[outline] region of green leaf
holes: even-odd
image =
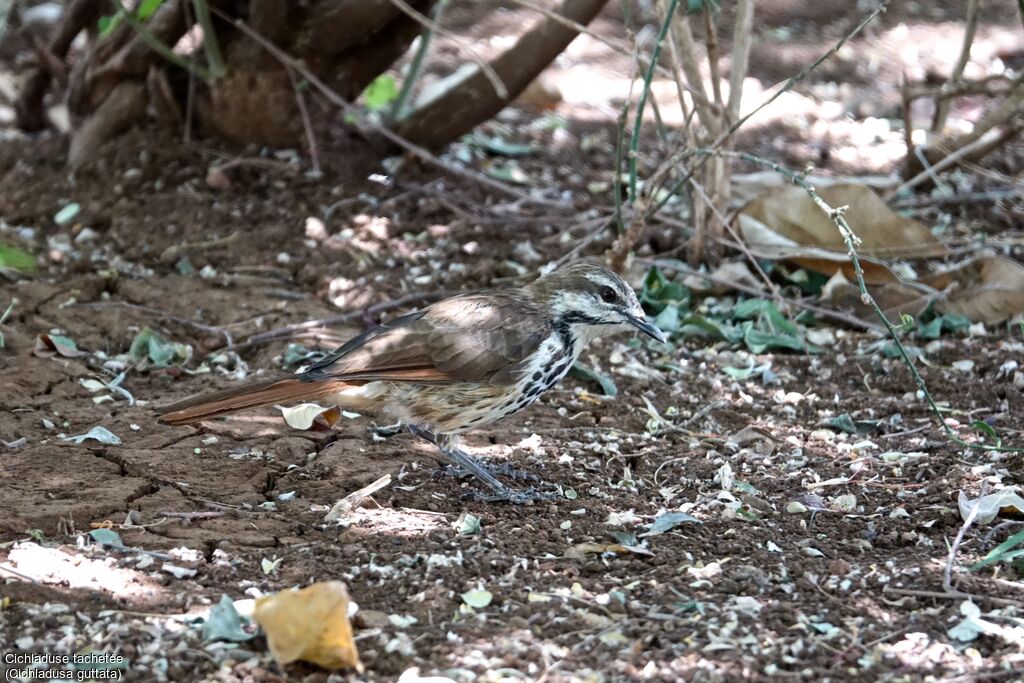
[[[487,607],[493,601],[493,594],[485,590],[474,590],[462,594],[462,598],[463,602],[471,607],[479,609]]]
[[[1002,561],[1007,561],[1019,556],[1024,552],[1022,549],[1014,550],[1020,546],[1024,546],[1024,530],[1022,530],[1012,536],[991,551],[981,560],[970,568],[970,572],[974,572],[989,565]]]
[[[226,595],[222,595],[220,602],[212,608],[209,615],[205,621],[202,630],[203,640],[208,642],[219,640],[239,642],[252,639],[256,633],[247,633],[242,627],[242,618],[236,609],[232,600]]]
[[[509,157],[516,157],[529,155],[534,153],[538,150],[535,145],[509,142],[499,137],[493,137],[481,135],[477,135],[472,138],[472,142],[485,151],[492,154]]]
[[[99,18],[97,24],[100,38],[105,37],[121,22],[121,13],[116,13],[118,14],[107,16],[103,16]]]
[[[171,365],[179,365],[187,361],[191,355],[191,349],[188,345],[170,341],[151,328],[146,327],[134,337],[129,350],[129,356],[137,360],[150,360],[156,367],[167,367]]]
[[[862,420],[856,421],[848,414],[845,413],[824,421],[825,426],[845,432],[852,435],[863,435],[871,432],[877,427],[877,422],[870,420]]]
[[[680,320],[679,307],[675,305],[668,305],[656,316],[653,322],[659,329],[667,333],[675,332],[679,330],[680,326]]]
[[[31,254],[15,247],[0,242],[0,268],[8,268],[25,272],[29,272],[35,269],[36,265],[35,257]]]
[[[138,19],[143,20],[147,19],[163,4],[164,0],[142,0],[139,4],[136,10],[136,15]]]
[[[792,334],[782,333],[774,334],[757,329],[751,325],[744,330],[744,341],[748,349],[753,353],[759,354],[770,348],[783,348],[798,351],[806,350],[805,342],[799,337]]]
[[[483,167],[486,174],[496,179],[510,183],[524,185],[529,185],[531,182],[529,177],[515,161],[509,161],[505,163],[488,163]]]
[[[605,396],[614,397],[618,394],[617,387],[613,380],[608,376],[596,370],[577,363],[572,368],[569,374],[576,378],[594,382],[600,385],[602,391]]]
[[[362,94],[364,104],[366,108],[372,111],[380,111],[388,107],[397,97],[399,93],[399,89],[393,77],[387,74],[381,74],[368,85]]]
[[[992,426],[981,420],[972,421],[972,428],[983,436],[992,441],[997,448],[1001,446],[1001,438]]]
[[[123,548],[124,545],[118,533],[110,529],[98,528],[90,531],[89,534],[93,541],[101,545],[117,548]]]
[[[735,342],[742,338],[742,334],[736,335],[737,328],[703,316],[694,314],[686,317],[680,324],[680,332],[686,336],[699,336],[703,333],[724,341]]]
[[[685,512],[666,512],[657,516],[646,532],[640,535],[643,537],[662,534],[670,531],[680,525],[686,523],[701,523],[700,520],[686,513]]]
[[[754,374],[758,372],[762,372],[764,366],[751,365],[750,367],[746,368],[725,367],[721,369],[731,378],[739,381],[746,380]]]

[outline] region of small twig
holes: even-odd
[[[883,199],[887,201],[900,193],[910,189],[933,177],[937,173],[955,164],[962,159],[990,145],[995,137],[999,136],[998,131],[989,130],[986,134],[966,145],[957,149],[936,163],[924,169],[919,173],[884,195]]]
[[[313,173],[319,176],[322,172],[319,159],[318,147],[312,123],[301,87],[292,68],[285,64],[285,69],[294,90],[297,105],[300,115],[307,140],[308,151],[310,156],[310,161]]]
[[[725,230],[729,232],[736,244],[770,291],[774,300],[780,304],[784,302],[778,287],[763,270],[758,260],[750,250],[745,241],[737,234],[730,221],[724,216],[711,198],[704,189],[695,179],[691,179],[691,184],[718,220]]]
[[[720,112],[725,108],[721,90],[721,78],[719,68],[718,40],[717,31],[712,11],[712,2],[703,2],[703,6],[705,21],[705,40],[707,52],[707,58],[712,89],[716,110]]]
[[[644,109],[650,93],[653,76],[658,59],[678,4],[678,0],[670,0],[652,52],[650,62],[644,78],[643,86],[637,104],[636,112],[634,116],[634,125],[630,142],[627,160],[629,173],[630,200],[635,203],[638,195],[637,191],[639,147]]]
[[[737,5],[736,16],[734,20],[733,45],[730,78],[730,88],[728,104],[728,113],[731,121],[738,119],[740,114],[743,85],[748,69],[752,43],[754,11],[754,0],[738,0]]]
[[[889,205],[894,208],[925,208],[937,205],[950,204],[959,204],[994,201],[1017,197],[1024,195],[1024,186],[1010,188],[968,193],[913,197],[892,202]]]
[[[164,511],[157,514],[160,516],[186,520],[203,519],[220,518],[228,513],[221,511],[177,512]]]
[[[883,588],[883,594],[889,594],[950,600],[968,600],[976,602],[988,602],[999,605],[1024,608],[1024,602],[1010,599],[968,593],[956,590],[950,591],[934,591],[898,588],[887,585]]]
[[[964,521],[950,547],[943,575],[943,588],[948,592],[954,591],[952,584],[952,575],[955,559],[965,534],[977,517],[978,511],[980,507],[980,503],[976,502],[972,507],[967,517]],[[979,499],[987,494],[987,483],[983,482],[979,494]]]
[[[5,564],[0,564],[0,571],[6,572],[14,576],[23,580],[28,581],[32,583],[39,583],[36,579],[28,575],[22,573],[12,568]]]
[[[221,327],[211,326],[195,322],[191,320],[174,315],[162,310],[123,301],[107,301],[105,302],[86,302],[73,304],[77,306],[87,308],[99,308],[122,307],[182,324],[213,335],[221,336],[226,340],[226,349],[233,349],[233,339],[231,333]]]
[[[371,496],[376,492],[390,485],[392,481],[392,475],[388,473],[367,485],[357,490],[350,493],[336,502],[325,516],[323,521],[338,521],[344,518],[348,514],[365,499]]]

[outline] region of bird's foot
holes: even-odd
[[[543,480],[536,475],[526,470],[516,468],[506,461],[499,464],[487,463],[488,464],[478,463],[482,469],[493,476],[504,476],[516,481],[543,484]],[[449,464],[443,464],[433,471],[434,476],[451,476],[457,478],[463,478],[469,476],[476,476],[474,472],[460,466]]]
[[[515,505],[529,505],[539,502],[553,500],[559,498],[558,493],[541,491],[534,487],[523,489],[506,488],[502,490],[495,490],[491,492],[473,491],[468,492],[461,497],[466,500],[491,503],[498,502],[505,502]]]
[[[400,422],[390,425],[375,426],[371,430],[375,436],[382,438],[388,438],[396,435],[402,432],[404,425]]]

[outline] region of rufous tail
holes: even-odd
[[[201,395],[158,409],[160,423],[175,425],[184,425],[214,417],[228,414],[251,408],[280,403],[288,403],[307,400],[313,400],[342,391],[350,385],[340,381],[305,381],[298,379],[278,379],[255,383],[210,394]]]

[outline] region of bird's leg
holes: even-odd
[[[489,502],[505,501],[520,504],[534,500],[551,498],[550,495],[531,490],[521,491],[514,490],[502,483],[467,453],[459,448],[454,436],[444,434],[436,435],[419,427],[409,425],[410,432],[436,445],[442,454],[454,465],[472,474],[494,491],[492,495],[475,494],[477,499]]]

